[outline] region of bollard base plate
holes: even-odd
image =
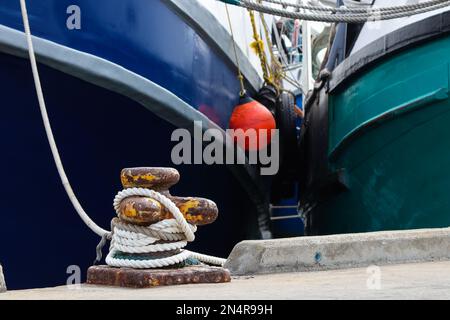
[[[143,269],[117,268],[103,265],[101,266],[93,266],[88,269],[87,278],[87,284],[96,285],[132,288],[149,288],[153,287],[177,285],[203,283],[223,283],[231,281],[230,272],[226,269],[218,267],[212,267],[203,265],[199,266],[189,266],[178,269]]]

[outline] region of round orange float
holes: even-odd
[[[247,151],[255,151],[263,149],[269,145],[272,139],[271,130],[276,129],[276,123],[273,115],[267,108],[258,102],[247,96],[245,96],[240,99],[239,105],[236,106],[232,114],[229,125],[230,129],[236,130],[241,129],[243,131],[235,131],[234,138],[237,143],[244,149]],[[250,143],[250,137],[256,137],[256,143]],[[264,138],[264,135],[267,134],[267,139],[260,139],[262,134]],[[255,130],[256,134],[252,134],[249,130]]]

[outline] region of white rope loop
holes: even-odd
[[[146,189],[142,188],[129,188],[131,189],[126,189],[118,193],[114,200],[113,204],[117,214],[119,214],[119,208],[121,201],[128,197],[137,196],[148,197],[153,199],[159,202],[171,212],[175,219],[178,224],[178,226],[185,235],[188,242],[191,242],[195,240],[195,235],[190,226],[186,220],[181,212],[171,200],[163,195],[153,190]]]
[[[111,250],[106,259],[106,263],[111,266],[118,267],[125,267],[138,269],[159,268],[165,267],[181,263],[187,259],[191,257],[192,253],[186,250],[185,250],[178,254],[167,258],[148,260],[117,259],[113,257],[118,253],[116,250]]]
[[[115,242],[115,248],[121,252],[137,254],[135,253],[153,253],[160,252],[171,251],[183,248],[187,245],[187,242],[183,241],[171,243],[163,244],[159,244],[143,246],[136,245],[132,240],[129,242],[122,239],[117,239],[116,237]]]
[[[184,250],[169,257],[157,259],[136,259],[116,258],[117,253],[134,254],[157,253],[172,251],[178,251],[185,247],[187,243],[195,240],[195,234],[197,227],[188,223],[179,209],[170,199],[156,191],[142,188],[130,188],[119,192],[114,199],[113,204],[115,211],[119,216],[121,202],[127,198],[136,196],[151,198],[161,203],[173,215],[174,219],[166,219],[146,227],[133,225],[116,220],[113,221],[113,232],[110,252],[106,260],[107,264],[116,267],[147,268],[156,268],[168,266],[180,263],[189,258],[193,258],[209,264],[220,265],[224,265],[225,259],[213,257]],[[167,243],[157,243],[161,241],[171,241]]]

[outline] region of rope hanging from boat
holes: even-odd
[[[265,19],[264,14],[260,12],[259,13],[265,36],[271,58],[271,62],[272,66],[268,69],[271,70],[271,77],[274,85],[279,93],[282,91],[281,85],[280,84],[282,79],[288,82],[293,86],[302,91],[302,86],[295,80],[295,76],[289,77],[285,71],[281,63],[275,55],[273,43],[269,32],[269,28]],[[283,55],[281,53],[280,58],[283,60],[285,60]],[[284,61],[286,65],[288,65],[287,61]],[[276,32],[278,30],[273,30]]]
[[[141,195],[150,197],[159,201],[168,209],[175,219],[167,219],[146,228],[131,227],[114,219],[112,223],[113,227],[111,232],[100,227],[90,218],[79,202],[72,188],[63,166],[50,123],[39,74],[31,33],[26,4],[26,0],[20,0],[21,9],[30,62],[41,114],[51,151],[60,177],[65,190],[74,208],[82,220],[91,230],[102,238],[97,251],[97,259],[101,258],[101,249],[107,239],[111,240],[111,250],[107,258],[106,262],[112,266],[138,268],[153,268],[173,265],[184,261],[190,257],[209,264],[223,265],[226,260],[181,249],[189,242],[194,241],[196,227],[189,224],[178,208],[170,199],[155,191],[144,189],[127,189],[119,193],[114,202],[114,209],[118,211],[117,204],[126,197]],[[149,252],[160,251],[164,252],[171,251],[177,248],[181,252],[159,260],[146,260],[118,259],[116,255],[119,249],[125,253],[130,251]],[[177,241],[170,244],[155,244],[159,241]]]
[[[48,115],[45,101],[42,88],[38,69],[34,50],[26,5],[26,0],[20,0],[22,14],[25,32],[33,76],[40,109],[45,129],[51,150],[58,172],[65,190],[74,208],[86,225],[95,233],[101,237],[110,233],[109,232],[98,226],[86,213],[75,195],[64,169],[54,137]]]
[[[348,11],[341,11],[331,8],[323,13],[325,7],[317,7],[308,10],[311,12],[298,12],[285,9],[275,8],[267,4],[260,3],[253,0],[218,0],[223,2],[235,5],[251,10],[257,11],[268,14],[287,18],[332,23],[362,23],[396,19],[424,13],[450,6],[450,0],[433,0],[411,6],[385,7],[383,8],[371,7],[367,9],[357,9],[363,11],[349,11],[349,8],[340,8]]]
[[[281,80],[286,77],[283,67],[276,57],[273,48],[273,44],[269,33],[269,29],[267,24],[263,13],[259,13],[259,14],[265,37],[271,59],[271,65],[267,67],[271,71],[271,76],[270,76],[272,83],[275,87],[279,95],[281,84]]]
[[[234,51],[235,59],[237,67],[238,74],[238,78],[240,83],[240,97],[244,97],[246,93],[244,82],[244,77],[241,70],[239,59],[237,52],[237,46],[235,40],[233,28],[229,11],[228,6],[225,2],[225,7],[229,26],[230,30],[231,38]]]
[[[258,55],[263,73],[263,77],[266,83],[274,85],[274,82],[271,75],[270,74],[270,68],[268,67],[267,58],[264,47],[264,43],[262,39],[260,37],[257,28],[255,16],[253,11],[252,10],[248,10],[250,18],[253,34],[254,41],[251,45],[255,50]]]

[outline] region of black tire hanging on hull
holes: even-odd
[[[290,93],[286,92],[282,92],[277,100],[275,113],[277,125],[279,132],[279,153],[280,169],[278,174],[274,178],[272,185],[271,201],[276,202],[284,198],[289,198],[295,195],[295,184],[297,180],[298,170],[298,142],[296,125],[297,127],[297,115],[295,111],[296,106],[294,96]]]

